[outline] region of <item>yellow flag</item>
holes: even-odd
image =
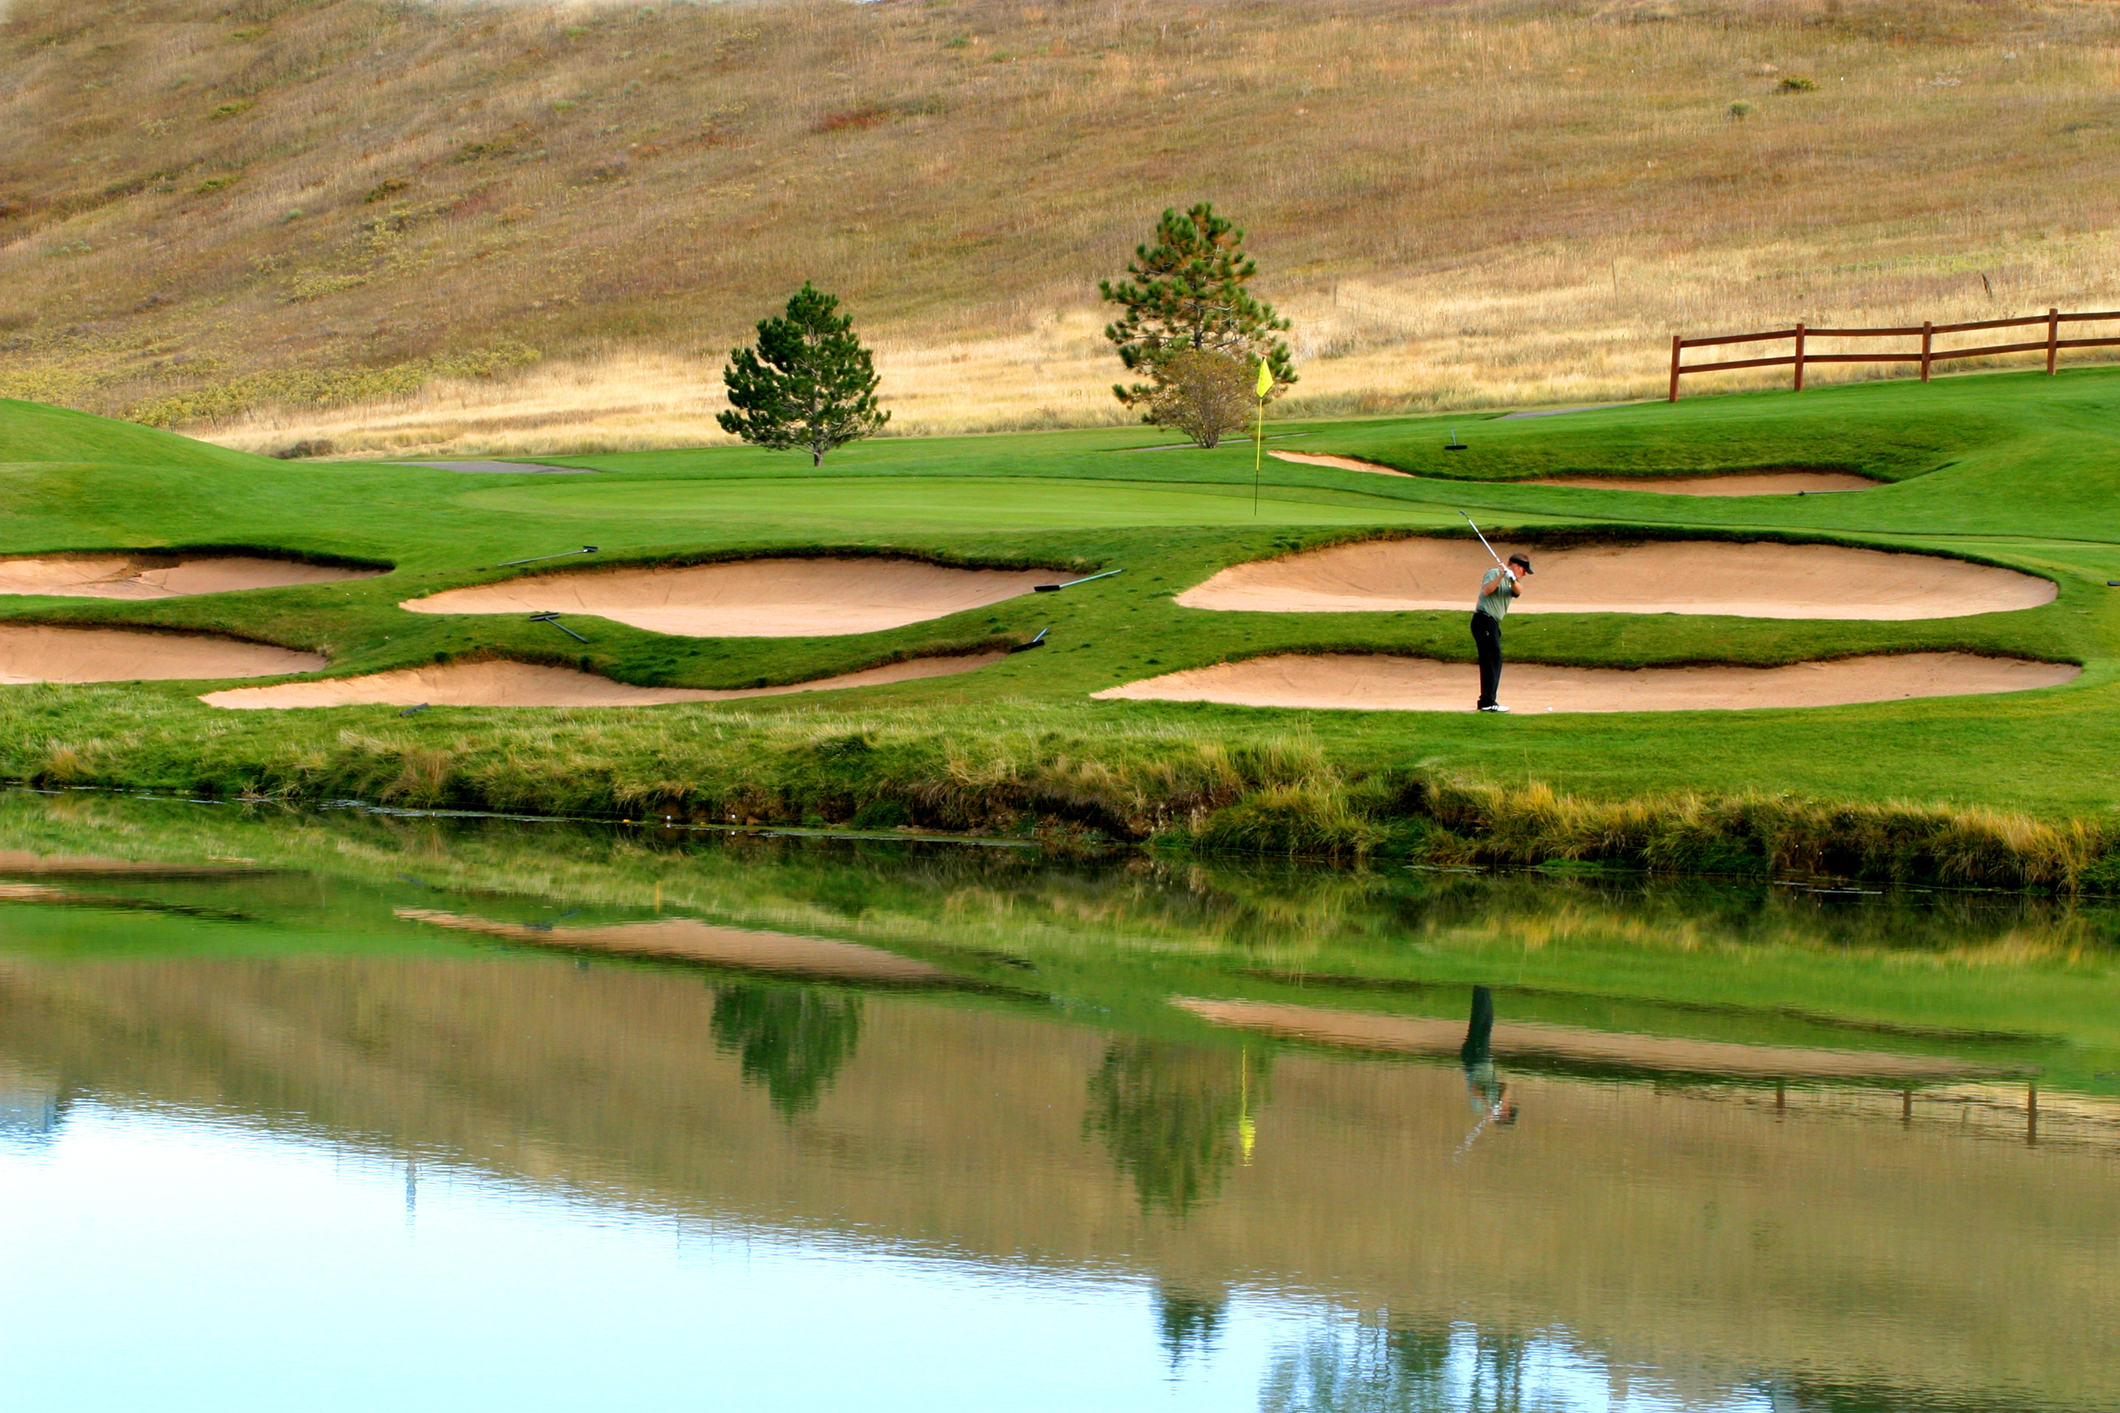
[[[1258,397],[1262,399],[1270,392],[1273,386],[1274,379],[1266,360],[1262,359],[1259,365],[1256,387]]]

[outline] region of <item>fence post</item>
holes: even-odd
[[[1800,322],[1795,326],[1794,381],[1793,391],[1801,393],[1804,386],[1804,368],[1806,333],[1806,325]]]
[[[1933,328],[1933,321],[1925,321],[1923,327],[1920,369],[1920,380],[1924,383],[1930,382]]]
[[[1669,382],[1669,401],[1676,402],[1679,398],[1679,383],[1681,368],[1681,358],[1682,340],[1680,336],[1673,335],[1672,340]]]
[[[2050,307],[2048,317],[2047,361],[2046,371],[2050,376],[2055,373],[2058,348],[2058,310]]]

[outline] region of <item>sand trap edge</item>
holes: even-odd
[[[1808,708],[2011,693],[2065,686],[2084,671],[2074,664],[1956,652],[1916,652],[1815,660],[1769,668],[1728,665],[1612,669],[1511,663],[1503,671],[1501,698],[1516,713],[1529,715]],[[1429,712],[1471,712],[1478,689],[1477,665],[1400,654],[1282,653],[1168,673],[1092,693],[1097,700],[1178,701],[1279,709]]]
[[[968,673],[1011,655],[1005,649],[979,653],[930,655],[792,684],[740,689],[699,689],[643,687],[575,669],[501,659],[468,660],[340,678],[314,679],[265,687],[228,689],[200,695],[200,701],[217,708],[237,710],[308,709],[348,706],[454,706],[515,708],[638,707],[690,702],[714,702],[873,686]]]
[[[389,575],[396,565],[270,550],[249,546],[203,546],[69,550],[0,555],[0,596],[80,598],[139,601],[344,583]],[[155,577],[179,576],[196,581],[185,587],[173,587]]]
[[[209,681],[296,675],[321,671],[330,664],[323,655],[228,634],[171,627],[90,623],[58,624],[19,620],[0,621],[0,686],[45,684],[78,685],[174,681]]]
[[[594,618],[668,636],[699,638],[826,638],[875,633],[970,612],[1082,577],[1079,569],[954,564],[906,553],[873,553],[843,549],[801,553],[781,551],[710,559],[561,565],[420,594],[400,601],[399,609],[420,614],[478,616],[545,612]],[[890,579],[908,573],[928,581],[911,589]],[[946,583],[954,592],[933,592]]]

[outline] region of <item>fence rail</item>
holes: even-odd
[[[1921,381],[1928,382],[1933,364],[1949,360],[2044,351],[2047,374],[2054,374],[2061,349],[2120,347],[2120,338],[2060,338],[2061,325],[2094,322],[2120,322],[2120,312],[2063,312],[2050,308],[2044,316],[1885,328],[1811,328],[1801,323],[1788,330],[1694,338],[1672,337],[1669,401],[1677,401],[1683,375],[1767,367],[1792,367],[1794,391],[1803,391],[1805,367],[1817,364],[1919,364]],[[1790,355],[1687,364],[1682,361],[1685,349],[1794,341]],[[1988,330],[2044,326],[2043,339],[1966,348],[1936,348],[1936,337]],[[1875,353],[1808,353],[1808,339],[1918,338],[1919,348]]]

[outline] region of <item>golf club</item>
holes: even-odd
[[[530,615],[528,621],[548,623],[566,633],[580,642],[587,643],[587,639],[562,623],[558,622],[558,614],[553,612],[544,612]]]
[[[1487,548],[1496,565],[1514,578],[1514,574],[1495,552],[1479,530],[1476,524],[1470,520],[1469,514],[1460,510],[1460,514],[1474,530],[1483,547]]]
[[[1034,592],[1056,592],[1065,588],[1122,573],[1124,568],[1108,571],[1058,584],[1034,586]]]
[[[593,546],[584,546],[579,550],[534,557],[501,563],[498,567],[510,567],[522,564],[562,557],[568,557],[575,554],[592,554],[598,552],[597,547]]]

